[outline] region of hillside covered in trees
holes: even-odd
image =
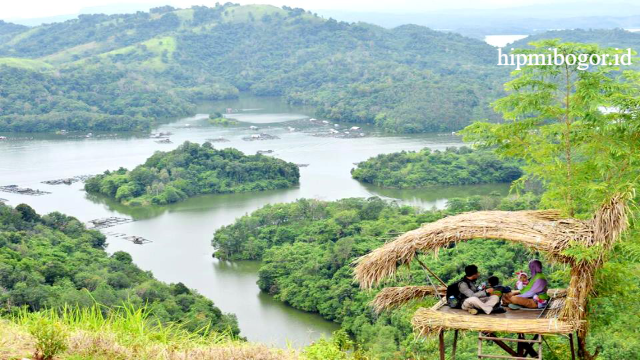
[[[77,19],[30,28],[6,23],[0,24],[0,119],[0,131],[105,130],[145,130],[157,120],[192,113],[196,101],[235,97],[240,90],[262,95],[284,96],[288,101],[316,105],[318,116],[334,120],[371,124],[392,132],[418,132],[460,129],[476,118],[494,118],[487,104],[501,92],[499,85],[506,77],[506,71],[495,66],[495,49],[481,41],[412,25],[389,29],[362,23],[351,24],[322,18],[303,10],[262,5],[241,6],[228,3],[211,7],[195,6],[188,9],[177,9],[167,6],[133,14],[117,15],[81,15]]]
[[[299,170],[297,165],[278,159],[261,155],[245,155],[238,150],[231,148],[220,150],[214,149],[211,143],[198,144],[186,142],[174,150],[167,152],[156,152],[143,164],[130,171],[123,168],[113,172],[107,171],[88,180],[85,185],[86,192],[108,196],[124,204],[133,206],[155,204],[164,205],[181,201],[189,197],[205,194],[230,193],[270,190],[290,187],[299,184]]]
[[[149,273],[137,267],[128,253],[118,251],[109,256],[105,250],[107,246],[105,236],[96,230],[87,230],[83,224],[75,218],[56,212],[40,216],[29,205],[21,204],[14,208],[0,203],[0,303],[0,313],[15,314],[22,306],[31,311],[50,309],[58,310],[67,306],[88,308],[98,304],[108,307],[119,307],[125,302],[139,308],[145,306],[152,312],[150,320],[163,323],[179,323],[192,332],[207,326],[212,330],[237,335],[239,331],[235,317],[221,312],[210,300],[179,283],[175,284],[166,284],[157,280]]]
[[[495,183],[506,183],[514,181],[522,176],[522,171],[516,162],[512,160],[502,160],[490,151],[474,151],[466,146],[459,148],[449,148],[443,152],[426,148],[418,152],[410,152],[404,151],[397,153],[379,155],[358,164],[356,168],[352,170],[352,177],[360,181],[384,187],[397,188],[417,188],[438,185],[465,185]]]

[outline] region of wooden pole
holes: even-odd
[[[416,259],[419,264],[430,274],[434,277],[446,288],[447,286],[447,284],[434,273],[416,256]]]
[[[439,335],[439,346],[440,360],[445,360],[445,353],[444,334],[444,330],[440,330]]]
[[[455,360],[456,354],[457,345],[458,335],[459,330],[457,329],[455,329],[454,333],[454,337],[453,341],[452,350],[451,360]]]
[[[573,333],[570,333],[569,336],[569,341],[571,353],[571,360],[575,360],[575,353],[574,346]]]

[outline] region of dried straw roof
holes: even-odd
[[[554,260],[569,263],[570,259],[561,254],[562,250],[566,249],[571,241],[583,242],[593,237],[594,231],[589,222],[572,219],[562,219],[557,211],[482,211],[462,214],[448,217],[432,223],[428,223],[417,229],[407,232],[391,242],[356,260],[355,277],[363,288],[370,288],[380,283],[384,278],[395,275],[398,266],[411,263],[418,251],[435,251],[460,241],[485,238],[510,240],[524,245],[534,250],[549,253]]]

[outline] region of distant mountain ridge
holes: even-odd
[[[192,114],[195,101],[235,97],[240,90],[262,95],[286,96],[287,101],[317,105],[319,116],[335,120],[373,124],[388,131],[401,132],[447,131],[460,129],[476,118],[495,117],[487,104],[500,90],[507,72],[494,66],[494,49],[483,42],[414,25],[407,25],[390,30],[364,23],[352,24],[321,18],[305,10],[265,5],[238,5],[229,3],[213,7],[195,6],[186,10],[165,6],[133,14],[109,15],[81,15],[76,19],[31,28],[14,26],[0,44],[0,79],[0,131],[49,131],[63,128],[74,130],[147,130],[156,118]],[[34,70],[42,80],[33,81]]]

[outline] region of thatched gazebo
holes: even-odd
[[[547,311],[509,311],[505,314],[475,316],[461,310],[450,309],[443,298],[431,309],[423,308],[416,311],[412,321],[415,331],[422,336],[440,335],[440,357],[444,359],[443,331],[449,329],[455,330],[454,349],[458,330],[479,331],[479,357],[497,357],[492,355],[480,356],[482,339],[494,341],[511,355],[503,358],[520,358],[535,354],[540,357],[530,343],[538,343],[541,348],[542,335],[557,334],[569,335],[573,357],[573,333],[578,332],[579,343],[585,325],[587,297],[592,294],[595,271],[602,265],[605,255],[628,225],[626,196],[616,195],[603,205],[590,220],[563,218],[558,211],[549,210],[533,211],[480,211],[451,216],[410,231],[355,261],[355,278],[365,290],[381,284],[387,278],[395,276],[399,267],[417,261],[426,268],[417,257],[419,252],[438,251],[460,241],[475,239],[501,239],[519,243],[535,251],[545,253],[549,261],[567,264],[571,267],[571,279],[567,289],[549,291],[552,300]],[[379,292],[372,304],[377,312],[400,306],[409,301],[432,295],[441,296],[446,288],[431,286],[388,287]],[[588,261],[577,261],[564,251],[578,247],[590,248],[597,247],[600,255]],[[517,333],[520,340],[496,337],[496,333]],[[504,341],[518,342],[518,352],[513,351]],[[534,339],[527,340],[524,334],[535,334]]]

